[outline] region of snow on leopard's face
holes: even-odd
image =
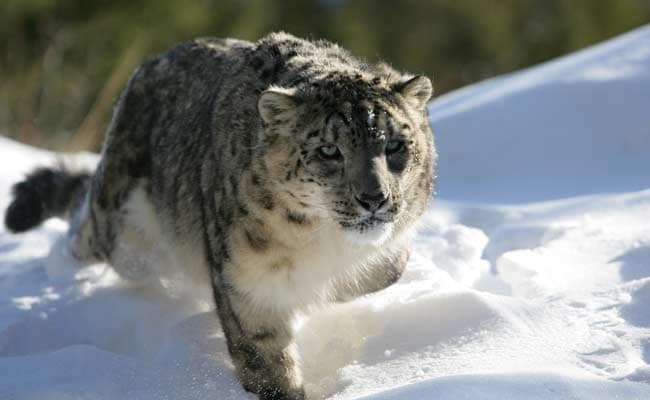
[[[289,135],[282,135],[270,153],[271,165],[275,165],[275,179],[297,206],[297,211],[334,220],[342,227],[348,237],[356,241],[380,244],[412,223],[425,209],[433,189],[433,171],[435,160],[433,138],[422,102],[410,102],[402,96],[387,96],[383,98],[364,99],[331,104],[327,107],[320,104],[293,107],[293,118],[280,118],[281,124],[289,124],[275,130],[289,131]]]

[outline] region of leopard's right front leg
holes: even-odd
[[[291,328],[291,312],[279,310],[271,304],[254,304],[250,297],[242,290],[238,290],[237,285],[228,274],[234,266],[230,261],[232,248],[226,244],[230,225],[228,219],[223,217],[226,213],[226,206],[218,202],[214,194],[219,192],[209,174],[202,174],[201,191],[197,197],[201,203],[202,217],[201,229],[203,234],[206,263],[209,269],[216,308],[226,339],[229,352],[241,383],[245,389],[258,395],[261,400],[305,400],[305,395]],[[216,170],[208,157],[202,168]]]
[[[259,395],[260,400],[305,400],[301,374],[297,364],[289,318],[270,311],[257,308],[247,304],[246,299],[231,288],[227,288],[223,285],[213,284],[217,309],[227,341],[229,352],[236,367],[239,378],[245,389]]]

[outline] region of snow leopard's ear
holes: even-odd
[[[424,76],[420,75],[408,79],[393,86],[394,90],[401,94],[401,96],[415,108],[419,110],[424,108],[431,97],[433,93],[433,88],[430,79]]]
[[[294,90],[278,87],[272,87],[261,93],[257,106],[259,113],[264,122],[269,125],[279,120],[288,120],[294,115],[297,105],[297,100],[294,96],[295,92]]]

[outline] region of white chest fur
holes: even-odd
[[[253,251],[245,242],[244,232],[238,230],[231,236],[232,262],[225,272],[238,290],[244,293],[256,307],[278,310],[297,309],[327,300],[333,279],[349,274],[352,280],[357,271],[365,266],[370,257],[379,250],[371,244],[358,244],[346,237],[341,228],[333,222],[325,222],[304,227],[297,227],[281,222],[275,225],[270,235],[271,239],[268,248],[263,251]]]

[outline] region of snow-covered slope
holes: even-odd
[[[430,109],[441,155],[439,197],[425,216],[406,275],[398,284],[378,294],[320,311],[300,323],[297,334],[308,390],[312,398],[419,399],[650,399],[650,156],[650,28],[645,28],[579,53],[533,69],[470,87],[435,100]],[[224,340],[204,287],[194,287],[191,293],[130,286],[103,264],[80,270],[64,253],[58,240],[67,226],[54,219],[31,233],[13,236],[0,229],[0,399],[253,399],[239,388],[227,356]],[[10,185],[35,165],[53,162],[52,155],[0,138],[0,209],[7,206]],[[77,162],[92,163],[86,155]]]
[[[595,193],[637,190],[650,187],[650,86],[650,28],[645,27],[609,42],[537,67],[465,88],[437,99],[430,108],[432,125],[437,134],[440,148],[439,193],[447,199],[477,201],[517,203]]]

